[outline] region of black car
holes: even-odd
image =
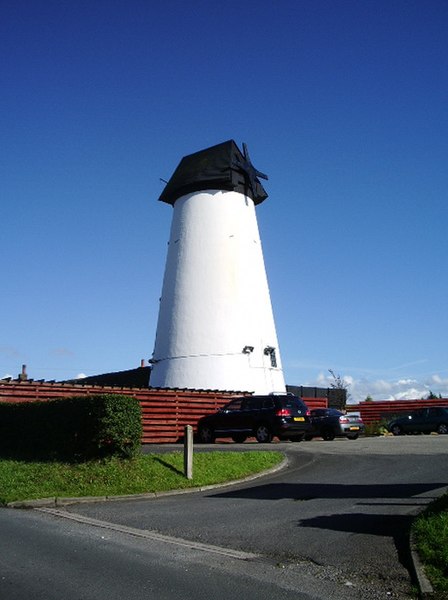
[[[314,437],[322,437],[325,441],[330,441],[337,437],[346,437],[353,440],[358,438],[360,434],[365,433],[365,427],[362,419],[358,416],[346,414],[338,410],[329,408],[323,409],[313,409],[310,416],[311,422],[311,430],[306,434],[305,439],[310,440]]]
[[[416,410],[405,416],[398,417],[389,422],[387,427],[390,432],[395,435],[400,435],[408,433],[427,433],[436,432],[440,434],[448,434],[448,407],[428,407]]]
[[[198,423],[198,440],[204,443],[213,443],[217,437],[231,437],[235,442],[242,443],[249,437],[255,437],[259,443],[269,443],[275,435],[282,440],[300,441],[309,429],[309,410],[305,403],[295,395],[263,395],[240,397],[234,399],[215,413],[202,417]]]

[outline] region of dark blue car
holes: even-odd
[[[427,407],[416,410],[405,416],[397,417],[389,422],[387,428],[393,435],[397,435],[436,432],[440,434],[448,434],[448,407]]]

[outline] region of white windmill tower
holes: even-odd
[[[268,196],[257,178],[268,179],[252,166],[245,144],[242,154],[233,139],[223,143],[184,157],[158,199],[173,206],[173,216],[159,312],[150,383],[151,387],[248,391],[263,394],[286,391],[255,209]]]

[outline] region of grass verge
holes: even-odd
[[[11,501],[60,497],[107,496],[157,492],[216,484],[245,477],[272,467],[281,462],[283,455],[278,452],[269,451],[257,452],[233,452],[195,453],[193,464],[193,480],[187,480],[183,474],[183,452],[177,452],[160,455],[142,455],[133,459],[125,460],[114,458],[75,464],[56,462],[30,462],[11,460],[0,460],[0,503],[5,504]]]
[[[420,515],[416,519],[413,524],[413,531],[420,559],[424,565],[425,571],[434,589],[437,593],[436,598],[448,598],[448,493],[441,497],[430,504],[426,510]]]

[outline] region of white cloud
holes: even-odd
[[[375,380],[366,380],[354,383],[352,396],[354,401],[358,402],[364,400],[368,394],[375,400],[389,400],[412,399],[418,399],[427,396],[430,391],[430,387],[423,382],[415,379],[408,378],[388,381],[383,379]],[[448,396],[448,389],[437,391],[434,388],[433,393],[442,393]]]
[[[428,379],[428,384],[433,384],[448,387],[448,378],[443,378],[438,375],[438,374],[434,374]]]
[[[398,400],[411,399],[418,399],[428,395],[428,390],[424,388],[411,388],[406,389],[402,391],[397,391],[392,399]]]
[[[87,377],[87,375],[83,373],[79,373],[75,378],[76,379],[82,379],[86,377]]]
[[[373,383],[373,389],[374,393],[380,394],[383,393],[390,393],[392,389],[393,385],[392,383],[387,381],[383,379],[380,379],[373,382],[366,381],[365,383],[368,387],[369,386]]]
[[[348,386],[348,391],[350,395],[350,403],[357,403],[364,400],[368,395],[374,400],[386,400],[419,399],[427,396],[431,392],[437,395],[441,394],[443,398],[448,398],[448,378],[442,378],[438,374],[434,374],[421,380],[413,377],[389,380],[381,378],[376,379],[360,378],[350,375],[341,376],[343,380]],[[314,381],[308,381],[305,385],[320,387],[330,387],[334,380],[331,375],[327,376],[324,372],[319,372]]]
[[[325,387],[329,387],[329,380],[330,378],[325,376],[323,372],[320,372],[317,377],[316,380],[316,386],[321,387],[319,386]]]

